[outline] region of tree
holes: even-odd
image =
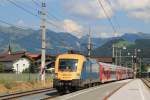
[[[0,63],[0,73],[4,72],[4,65]]]

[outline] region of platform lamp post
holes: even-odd
[[[136,48],[135,50],[134,48],[134,70],[133,68],[134,72],[134,80],[136,78],[137,72],[137,53],[140,52],[141,52],[141,50]]]
[[[113,43],[112,48],[112,63],[115,64],[115,59],[116,61],[115,56],[115,45]]]
[[[123,58],[122,54],[122,50],[126,50],[126,47],[124,45],[122,48],[121,47],[119,52],[120,54],[119,59],[120,57],[119,62],[120,67],[122,64],[122,56]]]

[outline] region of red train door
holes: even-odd
[[[101,83],[103,79],[103,66],[104,65],[100,64],[100,74],[99,72],[100,78]]]

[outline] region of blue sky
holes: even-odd
[[[93,36],[103,37],[107,37],[114,36],[117,32],[118,36],[124,33],[132,33],[141,32],[150,33],[149,31],[150,21],[150,0],[108,0],[109,1],[108,3],[107,0],[105,0],[101,0],[104,7],[107,13],[112,20],[113,24],[117,30],[115,34],[102,9],[103,8],[100,8],[98,4],[98,0],[46,0],[47,6],[48,16],[49,14],[48,20],[54,23],[57,27],[47,24],[47,27],[52,30],[57,31],[63,31],[72,32],[72,34],[78,37],[80,37],[84,35],[88,32],[88,27],[91,26]],[[0,0],[0,19],[6,21],[15,25],[34,28],[39,30],[40,20],[34,16],[31,15],[16,7],[12,4],[6,0]],[[32,1],[32,0],[10,0],[30,11],[34,13],[34,14],[38,14],[38,10],[40,10],[40,7],[36,5]],[[41,0],[33,0],[39,3],[41,3]],[[58,20],[54,19],[51,15],[55,16]],[[116,22],[118,22],[118,23],[120,27],[119,28]],[[109,3],[110,2],[111,6]]]

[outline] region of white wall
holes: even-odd
[[[25,70],[27,67],[28,69],[30,65],[30,61],[26,58],[20,58],[20,59],[14,62],[13,64],[13,68],[16,73],[20,73],[24,71],[22,70]]]

